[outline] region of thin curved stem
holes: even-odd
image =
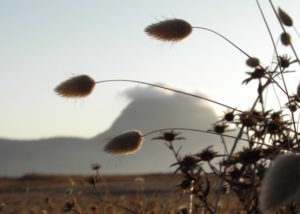
[[[275,54],[277,59],[279,59],[279,55],[276,47],[275,42],[270,29],[268,24],[261,7],[259,1],[260,0],[256,0],[256,2],[260,11],[260,12],[265,24],[268,31],[268,33],[272,42],[272,44],[274,48]],[[289,96],[286,84],[283,73],[282,67],[279,63],[279,68],[281,75],[282,80],[284,85],[284,87],[286,94],[288,97],[289,100]]]
[[[197,26],[193,26],[193,28],[198,29],[205,30],[213,33],[217,35],[225,40],[232,45],[238,50],[242,53],[249,58],[251,58],[251,56],[243,50],[230,40],[226,37],[219,33],[211,29],[203,27]],[[288,96],[287,92],[277,83],[278,82],[274,80],[270,74],[269,77],[283,92],[284,93]],[[263,69],[265,69],[262,65],[258,65]]]
[[[252,143],[260,145],[265,146],[272,148],[276,148],[281,149],[281,147],[279,146],[271,145],[264,143],[258,142],[254,142],[248,139],[244,138],[241,137],[243,133],[241,130],[238,135],[239,136],[234,136],[222,133],[223,134],[219,134],[215,132],[191,128],[185,128],[174,127],[170,128],[165,128],[154,130],[145,134],[143,134],[143,137],[156,133],[170,130],[189,131],[203,133],[215,135],[231,138],[235,140],[233,148],[231,148],[231,153],[230,151],[229,157],[231,157],[234,151],[237,144],[238,139],[239,140],[247,142],[249,142],[251,141]],[[288,149],[287,149],[287,151],[293,151]],[[240,128],[243,129],[243,128],[244,127]]]
[[[221,37],[231,44],[232,45],[241,52],[249,58],[251,58],[251,56],[247,53],[244,51],[234,43],[230,40],[221,34],[211,29],[203,27],[195,26],[193,26],[193,28],[198,29],[205,30],[213,33]]]
[[[271,0],[269,0],[269,2],[278,20],[283,31],[283,32],[287,33],[286,32],[285,28],[280,20],[280,19],[276,10],[274,6],[274,5]],[[294,47],[292,43],[291,42],[290,46],[297,60],[297,61],[299,64],[300,66],[300,61],[298,57],[297,52],[296,52]],[[295,27],[294,28],[295,30],[297,35],[299,36],[299,34]]]
[[[105,83],[110,82],[128,82],[141,84],[150,86],[166,90],[181,94],[205,100],[212,103],[225,107],[232,110],[236,111],[240,113],[244,113],[244,111],[238,109],[216,101],[212,100],[208,98],[202,97],[204,96],[197,95],[179,90],[163,86],[142,81],[133,80],[123,79],[112,79],[110,80],[105,80],[94,82],[97,84]],[[259,96],[254,103],[250,111],[250,112],[253,111],[253,110],[259,99]],[[297,133],[293,130],[289,130],[292,131],[295,133]]]
[[[257,4],[263,19],[267,29],[272,42],[277,59],[279,59],[279,55],[274,41],[273,37],[268,24],[261,7],[259,1],[260,0],[256,0],[256,2]],[[288,101],[291,102],[291,101],[286,84],[283,73],[283,71],[282,67],[279,63],[279,67],[282,80],[287,97]],[[297,129],[296,127],[294,115],[292,111],[291,110],[291,115],[294,128],[296,134],[297,131]],[[271,1],[269,0],[273,8],[273,10],[275,9],[273,5]],[[277,15],[276,9],[275,12],[277,18],[279,18]],[[295,135],[295,140],[297,137],[297,135]],[[284,28],[283,29],[284,31]]]
[[[222,103],[212,100],[208,98],[190,93],[163,86],[142,81],[133,80],[123,79],[114,79],[110,80],[106,80],[94,82],[97,84],[109,82],[129,82],[142,84],[158,88],[170,91],[177,93],[182,94],[193,97],[205,100],[212,103],[228,108],[239,112],[242,113],[244,112],[242,111],[237,109]]]

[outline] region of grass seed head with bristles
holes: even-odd
[[[90,77],[87,75],[80,75],[71,78],[65,81],[60,84],[55,88],[55,92],[59,95],[63,97],[72,98],[79,98],[88,96],[92,91],[95,85],[95,81]]]
[[[291,27],[289,26],[293,26],[293,21],[291,17],[284,11],[279,7],[278,10],[278,15],[280,19],[281,22],[285,25]]]
[[[281,156],[277,159],[276,159],[271,168],[267,171],[265,176],[263,182],[261,193],[260,202],[261,210],[267,213],[275,210],[285,204],[299,199],[300,193],[300,155],[290,154]]]
[[[285,32],[283,32],[280,37],[280,39],[283,45],[288,46],[291,44],[291,37],[289,33]]]
[[[156,39],[165,41],[176,42],[181,40],[189,36],[192,31],[192,27],[189,23],[184,20],[180,19],[170,19],[155,23],[150,25],[145,28],[145,32],[150,36]]]
[[[125,132],[119,135],[118,135],[112,139],[105,145],[104,150],[109,153],[121,155],[125,155],[132,154],[136,153],[142,146],[144,138],[143,137],[142,133],[138,130],[133,130],[131,131]]]

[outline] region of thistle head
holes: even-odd
[[[144,138],[142,134],[139,130],[131,130],[133,131],[128,131],[120,134],[111,139],[104,147],[104,151],[114,154],[123,155],[133,154],[137,152],[142,146]]]
[[[184,20],[180,19],[170,19],[162,21],[150,25],[145,28],[145,32],[150,36],[156,39],[164,41],[176,42],[181,40],[187,37],[192,31],[192,27],[189,23]]]
[[[63,97],[72,98],[79,98],[88,96],[92,91],[95,85],[95,81],[90,77],[86,75],[80,75],[71,78],[65,81],[60,84],[54,89],[57,94]]]
[[[293,21],[291,17],[284,11],[279,7],[278,10],[278,15],[281,22],[285,25],[291,27],[289,26],[293,26]]]

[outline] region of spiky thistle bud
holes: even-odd
[[[280,37],[281,41],[283,45],[288,46],[291,44],[291,37],[289,33],[285,32],[283,32]]]
[[[58,85],[55,89],[55,91],[58,95],[69,98],[79,98],[88,96],[92,91],[95,85],[95,81],[90,77],[86,75],[80,75],[71,78],[65,81]]]
[[[279,7],[278,10],[278,15],[280,19],[281,22],[285,25],[291,27],[289,26],[293,26],[293,21],[291,17],[284,11]]]
[[[144,138],[143,137],[142,133],[138,130],[131,130],[133,131],[129,131],[119,134],[121,135],[118,135],[112,139],[105,145],[104,150],[105,151],[109,153],[121,155],[125,155],[132,154],[136,153],[142,146]]]
[[[258,66],[259,66],[260,62],[258,58],[254,57],[250,57],[252,58],[248,58],[246,61],[246,64],[250,67],[254,68]]]
[[[279,208],[285,204],[299,199],[300,193],[300,155],[290,154],[288,155],[283,155],[276,159],[271,168],[267,171],[263,181],[260,200],[260,207],[263,213],[273,211]]]
[[[150,25],[145,28],[145,32],[150,36],[156,39],[165,41],[176,42],[181,40],[187,37],[192,31],[192,27],[189,23],[184,20],[180,19],[170,19],[162,21]]]

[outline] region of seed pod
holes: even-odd
[[[246,64],[250,67],[254,68],[258,66],[260,63],[259,59],[255,57],[250,57],[252,58],[248,58],[246,61]]]
[[[164,41],[176,42],[181,40],[187,37],[192,31],[192,27],[189,23],[184,20],[178,19],[168,19],[170,20],[166,20],[156,23],[150,25],[145,28],[145,32],[150,36],[156,39]]]
[[[278,15],[280,19],[283,24],[290,27],[291,26],[293,26],[293,21],[291,17],[284,11],[279,7],[278,10]]]
[[[88,96],[92,91],[95,85],[95,81],[90,77],[86,75],[79,75],[81,76],[76,76],[63,82],[55,88],[55,92],[59,95],[63,97],[72,98],[79,98]]]
[[[291,37],[287,32],[283,32],[280,37],[281,41],[283,45],[288,46],[291,44]]]
[[[300,155],[291,154],[289,155],[285,155],[281,156],[277,159],[276,159],[271,168],[267,170],[266,174],[263,181],[260,199],[261,210],[263,213],[273,211],[287,203],[297,200],[298,201],[300,194]]]
[[[137,130],[133,130],[131,131],[125,132],[119,135],[118,135],[112,139],[105,145],[104,150],[105,151],[109,153],[121,155],[125,155],[132,154],[136,153],[142,146],[144,138],[141,132]]]

